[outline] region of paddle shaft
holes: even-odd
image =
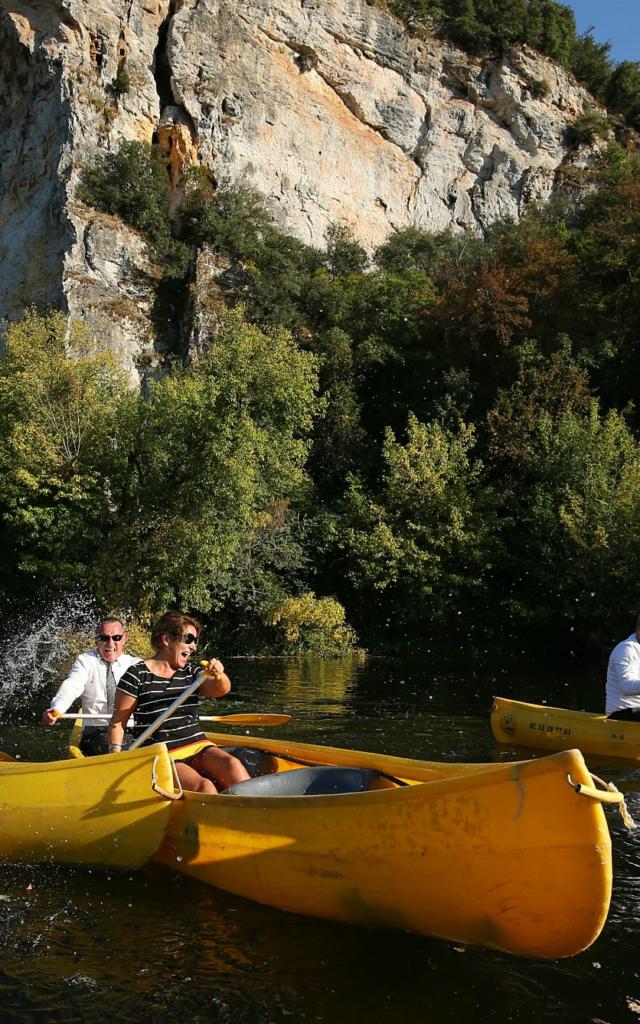
[[[240,713],[220,716],[200,716],[199,720],[205,722],[218,722],[231,724],[282,725],[291,720],[291,715],[264,713]],[[94,720],[99,719],[103,720],[109,716],[102,714],[72,713],[58,714],[57,719],[68,720]]]

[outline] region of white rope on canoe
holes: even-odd
[[[607,783],[592,773],[590,773],[593,780],[599,784],[608,791],[614,793],[619,793],[622,798],[618,806],[622,820],[626,828],[631,831],[638,827],[628,810],[624,797],[612,781]]]
[[[184,795],[174,762],[171,758],[172,774],[177,787],[177,792],[171,793],[160,786],[157,780],[157,767],[159,756],[156,755],[152,764],[152,776],[151,785],[153,790],[159,795],[168,800],[173,801],[182,799]]]

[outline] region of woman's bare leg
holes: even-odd
[[[192,767],[183,762],[175,762],[176,772],[181,784],[184,789],[195,792],[213,794],[217,793],[217,789],[211,780],[205,777]]]
[[[191,762],[198,772],[215,783],[218,789],[223,789],[240,782],[246,781],[250,776],[242,762],[233,756],[217,747],[208,747],[199,754],[192,758]]]

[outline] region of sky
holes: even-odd
[[[594,26],[593,37],[598,42],[611,42],[610,58],[615,64],[625,60],[640,61],[640,0],[563,0],[574,10],[578,33],[582,33],[590,27]]]

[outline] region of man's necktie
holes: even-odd
[[[107,705],[107,709],[110,714],[113,710],[116,687],[116,682],[113,670],[113,667],[111,663],[106,663],[106,683]]]

